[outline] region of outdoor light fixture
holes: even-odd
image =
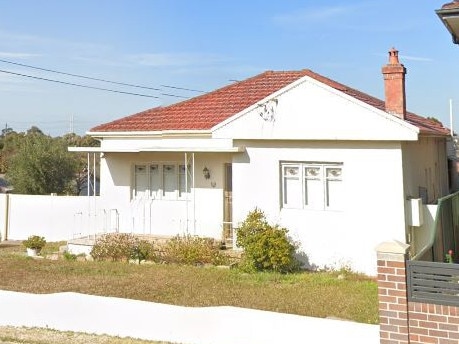
[[[206,180],[210,179],[211,175],[210,177],[210,172],[208,168],[206,167],[204,167],[203,171],[203,175]]]

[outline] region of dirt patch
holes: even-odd
[[[48,329],[19,327],[19,328],[6,326],[6,327],[0,326],[0,343],[5,344],[60,344],[64,343],[69,344],[88,344],[86,343],[98,344],[172,344],[167,342],[148,341],[129,338],[123,338],[100,335],[94,335],[82,333],[70,332],[61,332]]]

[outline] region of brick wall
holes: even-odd
[[[412,344],[422,344],[426,343],[445,344],[455,344],[459,343],[459,308],[451,306],[409,302],[409,320],[410,342]]]
[[[382,243],[377,247],[378,263],[378,286],[380,321],[380,344],[455,344],[459,343],[459,307],[412,302],[408,302],[406,278],[406,254],[410,246],[399,242]]]

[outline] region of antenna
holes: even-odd
[[[450,135],[453,136],[454,136],[453,123],[453,113],[452,104],[452,100],[450,97],[449,101],[449,105],[450,109],[449,113],[450,117]]]

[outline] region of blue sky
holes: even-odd
[[[392,47],[398,48],[401,61],[408,70],[406,89],[408,110],[422,115],[436,117],[449,126],[449,98],[453,101],[455,130],[459,129],[459,46],[454,45],[449,34],[435,13],[447,1],[391,0],[302,1],[246,0],[217,1],[213,0],[67,0],[0,0],[0,60],[95,78],[150,87],[160,90],[141,89],[52,73],[0,61],[0,124],[1,129],[7,124],[17,131],[23,131],[35,125],[52,136],[65,135],[71,128],[81,135],[93,126],[157,106],[170,104],[202,93],[182,89],[209,91],[267,70],[298,70],[306,68],[382,99],[384,95],[381,67],[387,62],[387,52]],[[72,83],[154,96],[159,98],[143,97],[71,86],[10,74],[4,71]]]

